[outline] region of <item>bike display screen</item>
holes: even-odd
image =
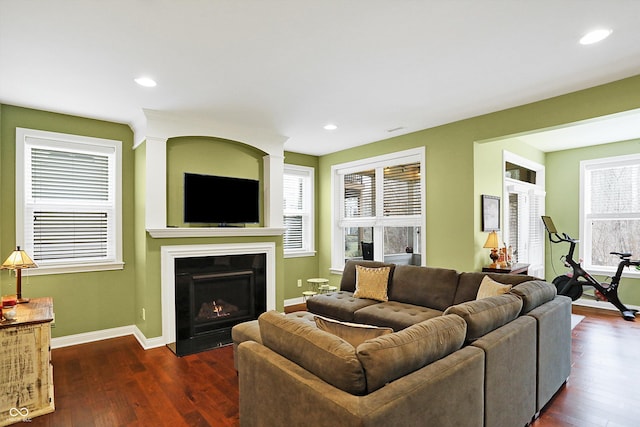
[[[556,234],[557,230],[550,216],[542,216],[543,224],[544,222],[545,227],[549,233]]]

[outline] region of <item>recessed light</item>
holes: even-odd
[[[579,42],[583,45],[587,45],[596,43],[605,39],[612,33],[612,29],[598,29],[589,32],[582,37]]]
[[[330,123],[330,124],[325,125],[324,128],[326,130],[336,130],[338,128],[337,125],[333,124]]]
[[[139,85],[145,87],[155,87],[157,84],[154,80],[148,77],[140,77],[133,80]]]

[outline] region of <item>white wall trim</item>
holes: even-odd
[[[146,338],[136,325],[130,325],[121,327],[83,333],[54,338],[51,339],[51,348],[54,349],[83,344],[109,339],[132,335],[134,336],[143,349],[148,350],[148,349],[160,347],[165,345],[162,341],[162,337]]]
[[[51,339],[51,347],[55,349],[69,346],[82,344],[92,342],[113,338],[134,334],[134,324],[129,326],[126,326],[77,334],[60,337]]]

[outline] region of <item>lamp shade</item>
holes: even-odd
[[[491,231],[493,232],[490,232],[486,241],[483,247],[486,248],[498,248],[499,246],[499,242],[497,233],[495,231]]]
[[[4,261],[0,267],[2,269],[10,269],[17,270],[15,269],[34,268],[38,266],[29,256],[23,249],[22,251],[18,245],[16,250],[11,253],[8,258]]]

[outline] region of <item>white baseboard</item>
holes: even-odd
[[[593,299],[587,298],[580,298],[577,300],[572,302],[573,306],[574,305],[607,310],[618,311],[618,309],[608,301],[601,301]],[[639,306],[625,304],[626,308],[640,310]]]
[[[303,298],[301,297],[297,298],[295,298],[284,300],[284,307],[295,305],[302,304],[305,302]]]
[[[51,339],[51,347],[52,349],[88,343],[108,339],[130,335],[134,336],[144,350],[159,347],[165,345],[161,337],[147,338],[144,335],[135,325],[121,327],[66,336]]]

